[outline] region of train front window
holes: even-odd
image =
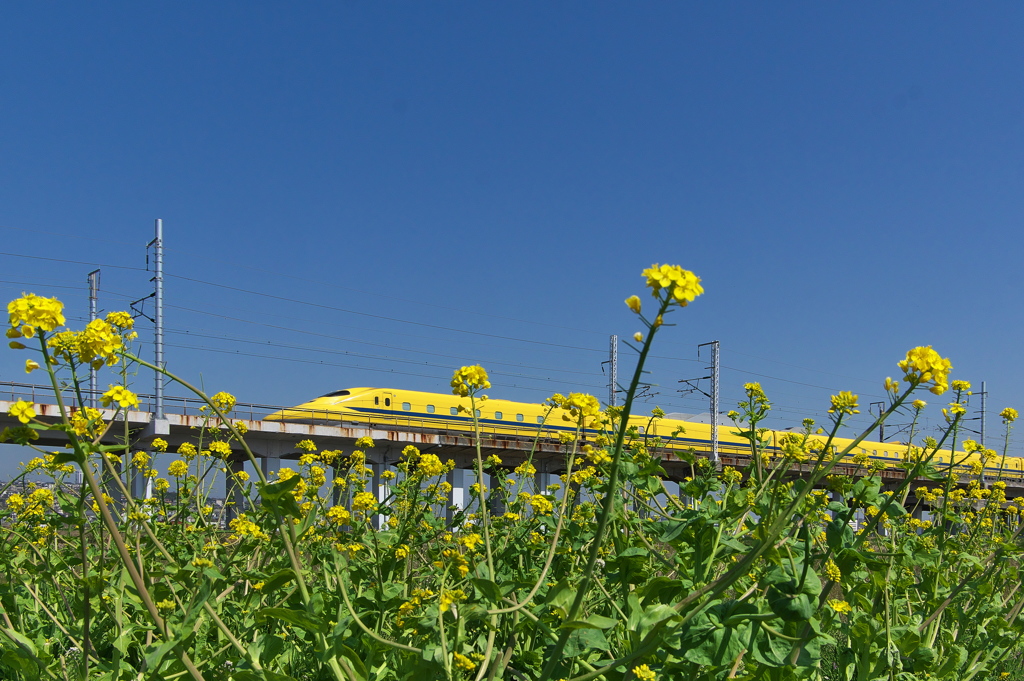
[[[351,394],[349,390],[340,390],[338,391],[331,392],[322,396],[325,398],[330,397],[334,397],[347,396]]]

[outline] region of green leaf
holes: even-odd
[[[484,599],[492,603],[500,603],[502,598],[502,593],[500,587],[493,581],[484,579],[474,578],[470,580]],[[552,593],[549,591],[549,599]]]
[[[279,512],[281,515],[299,518],[302,514],[291,491],[296,487],[301,479],[297,474],[290,478],[275,483],[264,485],[260,488],[260,494],[261,504],[271,510]]]
[[[231,681],[297,681],[293,677],[288,675],[265,670],[258,672],[251,670],[242,670],[232,674]]]
[[[834,551],[838,551],[853,544],[854,540],[854,535],[852,530],[846,522],[837,519],[830,522],[826,527],[826,540],[829,547]]]
[[[345,645],[340,645],[341,657],[348,661],[358,680],[363,681],[368,678],[368,672],[363,661],[352,648]]]
[[[645,633],[655,626],[665,621],[675,617],[681,617],[675,609],[668,605],[658,603],[646,608],[640,618],[638,625],[638,631]]]
[[[563,657],[570,658],[576,657],[581,655],[589,650],[601,650],[606,651],[611,650],[604,634],[600,629],[593,629],[586,628],[582,629],[577,629],[571,633],[568,639],[563,653]]]
[[[576,596],[576,590],[570,587],[567,580],[562,580],[549,589],[546,595],[545,601],[555,609],[561,611],[565,615],[570,607]]]
[[[593,629],[609,629],[615,625],[616,620],[606,617],[598,615],[591,615],[586,618],[563,623],[560,628],[567,629],[582,629],[586,628]]]
[[[961,667],[967,659],[967,651],[961,646],[955,645],[950,648],[946,659],[940,667],[938,673],[939,678],[944,677],[955,672],[959,672]]]
[[[257,622],[262,622],[270,618],[277,619],[293,625],[312,633],[326,633],[326,626],[322,620],[304,611],[282,608],[271,607],[262,609],[256,613],[256,618]]]
[[[154,671],[158,670],[163,658],[178,645],[178,641],[172,640],[149,646],[145,655],[145,664],[147,670]]]
[[[295,579],[295,574],[292,569],[288,568],[279,571],[265,581],[262,593],[270,593],[286,585]]]

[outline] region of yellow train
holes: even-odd
[[[326,425],[367,424],[382,428],[391,427],[432,432],[473,432],[473,418],[458,406],[469,407],[469,399],[447,394],[391,389],[361,387],[335,391],[310,401],[269,415],[264,420]],[[556,438],[562,433],[574,431],[574,426],[562,418],[564,411],[543,405],[496,399],[490,399],[478,404],[477,416],[483,436],[535,438],[540,428],[543,437]],[[630,423],[643,436],[660,438],[668,451],[693,448],[699,451],[711,451],[711,429],[709,424],[683,421],[666,418],[652,420],[649,416],[631,416]],[[858,453],[865,453],[869,458],[893,467],[901,465],[907,448],[905,444],[864,441],[846,457],[851,458]],[[719,426],[719,450],[722,455],[749,455],[749,443],[733,434],[736,429],[731,426]],[[1021,457],[1007,457],[1002,477],[1010,479],[1024,479]],[[956,452],[954,470],[969,474],[971,462],[978,456]],[[788,431],[769,431],[769,449],[775,453],[780,449],[780,440]],[[1000,472],[998,457],[985,470],[986,475],[997,476]],[[942,451],[936,457],[937,466],[949,465],[949,451]],[[840,452],[850,443],[850,439],[837,438],[833,443]],[[587,430],[585,436],[597,436],[597,431]]]

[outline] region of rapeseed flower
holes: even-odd
[[[168,472],[171,476],[180,478],[188,473],[188,465],[185,461],[177,460],[168,465]]]
[[[645,664],[633,668],[632,670],[634,677],[640,681],[656,681],[658,675]]]
[[[367,511],[374,508],[377,504],[377,500],[374,494],[370,492],[361,492],[356,494],[352,502],[352,509],[356,511]]]
[[[830,599],[826,602],[832,610],[840,614],[853,612],[851,604],[844,600]]]
[[[647,286],[652,289],[652,295],[658,297],[662,289],[668,290],[668,296],[683,308],[704,292],[700,283],[701,279],[693,273],[678,266],[653,264],[650,268],[644,270],[641,275],[647,278]]]
[[[625,303],[634,313],[639,314],[641,313],[641,302],[639,296],[633,295],[626,299]]]
[[[9,408],[8,415],[18,419],[21,423],[26,424],[36,416],[32,403],[23,400],[19,400]]]
[[[932,383],[930,391],[938,396],[948,389],[948,376],[952,369],[951,361],[947,358],[943,358],[930,346],[919,346],[908,351],[905,359],[898,362],[898,367],[904,371],[906,380],[914,386]]]
[[[228,443],[221,441],[215,441],[210,443],[209,447],[209,451],[217,455],[223,459],[231,455],[231,449]]]
[[[451,382],[452,391],[456,396],[466,397],[480,390],[487,389],[491,387],[486,370],[482,366],[476,365],[462,367],[454,372]]]
[[[211,402],[223,412],[230,412],[234,407],[236,403],[236,398],[231,394],[224,391],[220,391],[211,396]]]
[[[1008,407],[1001,411],[999,415],[1000,415],[1006,425],[1012,423],[1018,418],[1018,411],[1012,408]]]
[[[858,396],[849,391],[842,391],[837,395],[831,395],[831,406],[828,413],[834,413],[851,415],[860,413],[858,409]]]
[[[123,386],[118,386],[110,385],[110,389],[101,396],[101,404],[106,407],[110,406],[115,402],[122,408],[126,408],[139,405],[138,397],[132,392]]]
[[[62,313],[64,305],[56,298],[46,298],[32,294],[27,294],[22,297],[11,301],[8,306],[9,321],[11,329],[8,333],[9,338],[25,337],[29,338],[34,337],[36,329],[48,332],[65,324],[65,319]]]

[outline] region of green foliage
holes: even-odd
[[[123,382],[137,366],[157,369],[132,355],[125,319],[77,338],[31,322],[32,306],[46,305],[50,320],[60,311],[44,299],[18,301],[17,335],[30,326],[55,391],[63,380],[78,395],[55,424],[41,421],[19,404],[27,426],[5,432],[4,438],[38,450],[24,473],[45,473],[53,483],[11,495],[0,515],[0,676],[13,679],[227,679],[236,681],[441,679],[745,679],[749,681],[1021,678],[1021,505],[1007,503],[1004,483],[961,482],[935,462],[941,446],[954,451],[962,413],[953,409],[943,441],[908,447],[904,480],[885,484],[876,465],[852,452],[868,430],[842,453],[831,446],[845,416],[856,412],[856,395],[833,397],[830,430],[820,435],[810,421],[776,450],[762,425],[771,404],[759,385],[750,383],[734,417],[737,434],[751,443],[746,470],[721,469],[693,451],[683,455],[691,470],[674,495],[666,486],[659,442],[629,422],[647,354],[665,316],[700,294],[699,280],[677,267],[647,270],[659,309],[647,325],[625,407],[601,411],[594,397],[554,395],[549,406],[575,424],[560,485],[541,489],[536,480],[532,457],[511,472],[476,448],[474,502],[445,521],[448,463],[408,446],[380,501],[363,452],[372,442],[347,455],[302,443],[298,466],[252,482],[232,471],[223,456],[239,448],[255,463],[241,430],[228,418],[235,399],[223,392],[206,399],[208,423],[168,467],[174,481],[157,479],[153,498],[132,499],[122,477],[153,474],[151,456],[132,452],[129,432],[112,433],[116,419],[84,407],[77,387],[95,361],[119,365]],[[872,428],[903,407],[916,388],[943,388],[949,363],[927,348],[908,353],[904,391],[886,388],[891,400]],[[229,481],[245,500],[246,513],[226,523],[207,506],[209,490],[220,479]],[[481,367],[464,367],[456,372],[452,387],[474,415],[488,376]],[[67,432],[70,446],[57,454],[39,449],[31,435],[46,428]],[[114,416],[135,397],[122,385],[108,393]],[[835,475],[839,462],[857,467],[852,475]],[[67,482],[77,470],[85,477],[80,489]],[[967,390],[953,381],[958,405]],[[639,298],[626,302],[640,316]],[[495,488],[483,490],[486,470]]]

